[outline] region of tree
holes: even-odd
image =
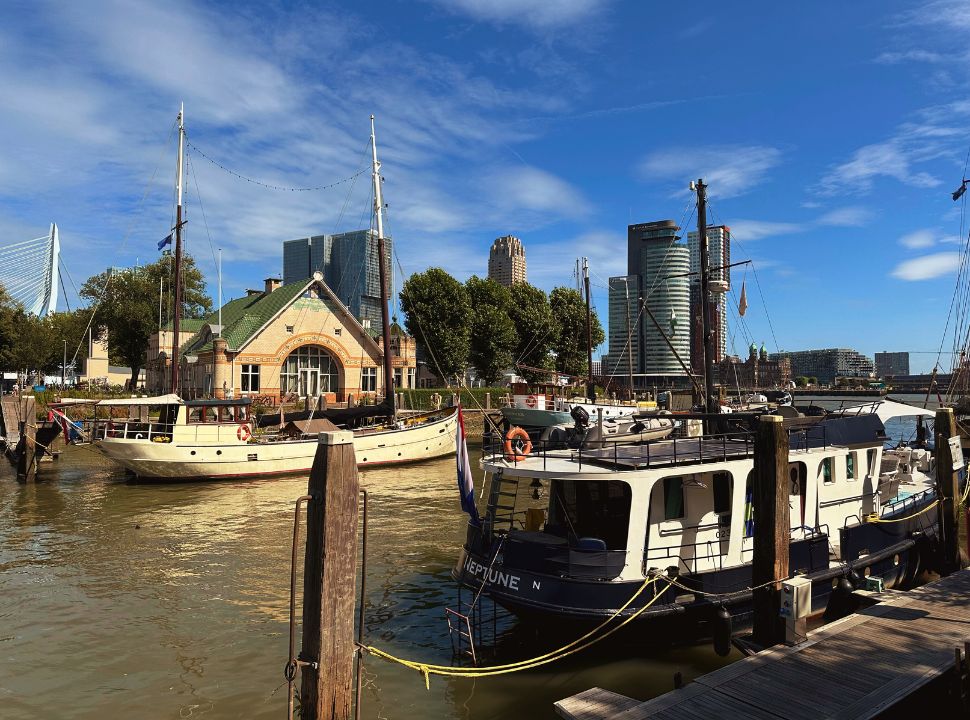
[[[806,387],[809,383],[809,379],[805,376],[797,376],[794,380],[796,386],[800,388]]]
[[[81,288],[81,296],[94,303],[95,323],[99,330],[107,332],[110,358],[114,363],[131,367],[131,388],[136,385],[139,373],[147,358],[149,338],[157,329],[159,314],[159,282],[168,277],[171,282],[171,264],[169,258],[163,257],[154,263],[137,268],[115,271],[110,269],[88,279]],[[205,292],[203,279],[191,256],[183,257],[183,317],[203,317],[211,311],[212,301]],[[164,313],[166,321],[170,321],[173,314],[171,310]]]
[[[424,350],[428,354],[429,366],[437,372],[441,372],[447,379],[463,374],[469,357],[472,310],[468,295],[463,285],[440,268],[431,268],[424,272],[414,274],[404,283],[400,297],[402,310],[405,316],[405,326],[408,332]]]
[[[550,304],[552,315],[555,320],[558,330],[553,349],[556,354],[555,368],[562,373],[581,377],[588,373],[588,356],[586,314],[586,304],[578,291],[564,287],[557,287],[550,293]],[[594,349],[605,341],[605,335],[597,315],[593,312],[591,316],[591,344]]]
[[[549,303],[549,299],[543,291],[527,283],[514,283],[511,288],[512,304],[509,310],[509,316],[518,333],[518,341],[515,351],[515,361],[521,375],[531,381],[548,379],[550,373],[541,372],[541,369],[554,370],[551,351],[558,337],[558,331]]]
[[[3,285],[0,285],[0,368],[16,368],[18,364],[14,363],[14,354],[17,344],[17,331],[16,320],[18,313],[18,308]]]
[[[495,383],[501,376],[502,371],[512,366],[518,339],[516,329],[508,313],[512,303],[512,296],[509,289],[491,279],[482,279],[473,275],[465,282],[465,288],[469,298],[473,315],[471,331],[469,361],[476,369],[482,380],[489,384]]]

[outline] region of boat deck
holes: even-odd
[[[970,570],[964,570],[910,592],[887,594],[888,600],[810,633],[806,642],[792,647],[777,647],[742,660],[699,678],[688,685],[644,703],[597,687],[555,703],[556,713],[568,720],[597,720],[608,717],[620,720],[693,720],[697,718],[762,718],[774,720],[805,720],[823,717],[863,719],[874,717],[955,666],[954,648],[962,648],[970,636]]]

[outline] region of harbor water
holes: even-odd
[[[6,460],[0,464],[0,717],[10,720],[25,718],[281,718],[286,713],[283,668],[287,654],[289,560],[294,500],[306,491],[306,478],[159,485],[126,483],[125,474],[88,447],[71,447],[56,462],[44,465],[36,485],[19,484]],[[449,575],[465,532],[465,516],[460,510],[453,457],[410,467],[364,471],[361,485],[370,492],[367,581],[366,642],[403,657],[447,665],[453,656],[443,608],[455,605],[457,590]],[[417,673],[372,657],[366,660],[361,717],[382,719],[555,717],[552,702],[596,685],[644,699],[669,691],[675,671],[688,680],[726,663],[707,645],[672,649],[641,644],[594,649],[533,670],[475,680],[432,677],[430,691]],[[541,637],[519,632],[499,660],[526,658],[570,641],[574,637]]]
[[[0,463],[0,714],[5,719],[52,718],[281,718],[286,710],[283,668],[287,653],[289,559],[294,499],[306,491],[306,478],[177,484],[130,484],[122,471],[89,447],[69,447],[57,462],[43,465],[37,484],[19,485],[8,462]],[[464,536],[467,516],[460,512],[453,457],[410,467],[363,471],[362,486],[370,491],[365,642],[410,659],[447,665],[453,657],[444,609],[457,603],[457,590],[449,574]],[[418,673],[369,656],[366,661],[361,717],[374,719],[555,717],[552,702],[597,685],[643,700],[670,690],[676,671],[688,681],[738,657],[718,658],[709,645],[658,647],[640,636],[635,643],[611,643],[532,670],[474,680],[432,677],[429,691]],[[498,661],[532,657],[569,642],[574,637],[539,637],[511,624]],[[829,407],[846,401],[821,399],[812,402]],[[889,430],[894,438],[909,431],[902,426]]]

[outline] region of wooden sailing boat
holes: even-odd
[[[158,408],[158,421],[109,422],[98,444],[100,451],[140,477],[175,480],[292,474],[308,472],[313,462],[318,442],[309,422],[296,423],[297,433],[254,434],[255,421],[250,414],[250,398],[184,401],[178,394],[178,342],[180,293],[176,295],[172,380],[172,393],[160,397],[101,401],[100,405],[145,405]],[[371,134],[375,217],[377,226],[382,308],[384,399],[383,406],[317,411],[300,421],[324,418],[335,424],[351,424],[364,418],[385,417],[383,423],[353,430],[355,451],[359,465],[396,464],[415,462],[456,452],[457,407],[398,420],[394,400],[394,386],[390,354],[390,336],[380,166],[377,156],[374,119],[371,115]],[[181,194],[184,132],[183,113],[179,114],[178,212],[175,231],[176,257],[176,288],[181,288]],[[315,285],[329,293],[318,273],[306,284],[308,290]]]

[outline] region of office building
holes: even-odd
[[[608,352],[604,357],[604,368],[606,375],[621,380],[628,377],[630,372],[639,373],[640,343],[637,323],[638,317],[638,297],[640,288],[638,275],[609,277],[608,344]]]
[[[726,293],[730,285],[730,227],[722,226],[708,226],[707,233],[710,274],[710,281],[712,289],[710,300],[712,329],[714,333],[715,356],[712,361],[717,366],[726,355],[727,343],[727,302]],[[699,235],[695,230],[688,233],[688,245],[690,256],[690,278],[691,366],[694,372],[701,376],[704,372],[703,308],[701,302],[700,279],[701,257]]]
[[[650,310],[663,332],[657,329],[646,313],[640,316],[636,329],[639,339],[638,369],[641,374],[656,376],[681,376],[686,374],[679,358],[686,364],[690,360],[690,329],[689,250],[677,234],[679,228],[672,219],[628,226],[628,276],[637,276],[646,307]]]
[[[883,378],[887,377],[906,376],[910,375],[909,352],[876,352],[874,357],[875,363],[875,370],[877,377]]]
[[[527,282],[527,270],[525,252],[520,239],[510,235],[497,238],[491,246],[488,265],[488,278],[508,287],[515,283]]]
[[[874,362],[866,356],[852,349],[838,348],[772,353],[770,359],[774,361],[787,358],[791,361],[791,377],[815,377],[820,384],[834,384],[837,378],[870,378],[874,372]]]
[[[381,306],[377,233],[372,230],[360,230],[333,235],[321,235],[283,242],[283,284],[290,284],[311,278],[316,270],[321,272],[325,282],[339,299],[359,321],[369,320],[373,327],[381,327]],[[385,238],[386,269],[389,288],[393,288],[393,268],[391,260],[392,238]]]

